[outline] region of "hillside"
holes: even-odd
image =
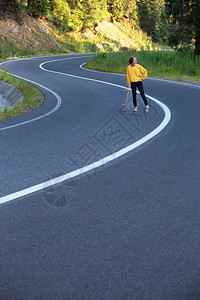
[[[36,19],[27,14],[25,14],[19,18],[0,16],[0,58],[6,58],[12,56],[18,56],[41,55],[58,53],[81,52],[94,52],[110,50],[116,51],[120,49],[126,48],[138,50],[147,50],[155,48],[155,46],[149,37],[145,34],[136,26],[132,27],[127,23],[121,24],[123,23],[105,21],[97,23],[93,29],[89,29],[87,28],[80,32],[64,32],[50,20],[44,17]]]
[[[63,43],[60,37],[53,31],[57,28],[54,29],[53,23],[49,22],[50,23],[48,26],[48,22],[41,19],[36,19],[28,15],[25,15],[19,19],[12,17],[4,17],[6,16],[0,18],[0,39],[1,53],[5,55],[9,55],[10,54],[15,55],[18,50],[24,50],[24,55],[29,54],[36,54],[37,51],[39,55],[40,54],[50,53],[57,47],[61,47]]]

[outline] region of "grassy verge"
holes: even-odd
[[[187,52],[163,51],[140,51],[136,52],[132,51],[126,51],[128,52],[110,53],[102,53],[93,57],[89,59],[86,65],[87,68],[102,71],[121,73],[126,73],[126,69],[129,62],[129,56],[136,56],[137,58],[138,64],[140,64],[148,70],[148,76],[168,78],[179,80],[200,82],[200,57],[195,57],[193,53],[188,51]]]
[[[1,121],[15,117],[25,113],[30,110],[35,108],[39,106],[44,100],[43,94],[35,87],[29,84],[22,80],[20,80],[11,76],[5,72],[0,72],[0,80],[2,80],[11,84],[15,85],[20,91],[23,94],[24,98],[23,102],[11,108],[5,108],[2,110],[0,110],[0,121]]]
[[[10,57],[28,57],[46,55],[67,54],[71,52],[78,53],[97,52],[100,50],[94,44],[87,42],[80,42],[69,36],[65,35],[63,38],[63,43],[56,46],[51,49],[46,50],[41,47],[40,49],[27,47],[21,49],[15,44],[10,43],[10,45],[6,46],[0,43],[0,61],[4,61],[6,59]],[[25,113],[30,110],[35,108],[41,104],[44,100],[42,93],[35,87],[23,81],[11,76],[5,72],[0,71],[0,80],[10,83],[17,87],[22,93],[24,97],[23,102],[11,108],[0,109],[0,121],[1,121],[15,117]]]
[[[4,44],[0,43],[0,60],[3,60],[8,59],[11,57],[20,57],[18,58],[24,57],[41,56],[50,55],[69,54],[70,52],[75,53],[85,53],[92,52],[97,53],[95,52],[100,52],[96,45],[88,42],[80,42],[69,36],[65,36],[65,41],[61,44],[55,46],[50,49],[45,49],[45,45],[41,45],[40,48],[35,48],[25,47],[20,49],[17,45],[10,42],[9,46],[5,46]]]

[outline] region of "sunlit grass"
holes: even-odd
[[[44,100],[43,94],[35,87],[29,84],[22,80],[20,80],[11,76],[5,72],[0,72],[0,80],[7,82],[16,86],[23,95],[24,96],[24,100],[20,103],[11,108],[7,108],[7,107],[1,110],[0,111],[0,121],[1,121],[15,117],[25,113],[30,110],[35,108],[39,106]]]
[[[126,69],[129,62],[129,56],[136,56],[138,63],[145,67],[148,71],[148,75],[152,76],[168,78],[183,80],[200,81],[200,57],[195,56],[193,52],[187,51],[187,52],[163,51],[140,51],[136,52],[130,51],[125,52],[113,53],[102,53],[93,57],[89,59],[86,65],[87,68],[102,71],[114,72],[119,73],[126,73]]]

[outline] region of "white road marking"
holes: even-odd
[[[126,87],[115,84],[108,82],[99,80],[86,77],[79,76],[65,73],[56,71],[49,70],[44,68],[43,65],[45,65],[45,64],[57,61],[58,60],[51,60],[53,61],[44,62],[39,65],[40,68],[44,71],[52,73],[61,75],[71,77],[80,79],[90,81],[101,83],[117,87],[125,89]]]
[[[124,155],[138,147],[151,139],[159,133],[166,127],[169,122],[171,118],[171,113],[169,109],[165,104],[158,100],[150,96],[145,95],[150,99],[159,105],[163,110],[165,114],[164,118],[160,125],[155,129],[151,132],[139,140],[124,148],[95,162],[73,171],[65,174],[56,178],[50,180],[28,188],[13,193],[0,198],[0,204],[6,203],[6,202],[20,198],[33,193],[62,182],[78,176],[85,173],[95,169]],[[106,84],[124,89],[126,87],[118,85],[98,80],[73,75],[44,69],[43,66],[45,64],[53,61],[48,61],[50,62],[42,63],[40,66],[41,69],[47,72],[51,72],[53,73],[71,77],[87,80],[98,82],[104,84]]]
[[[58,110],[61,105],[62,101],[60,97],[57,93],[46,87],[33,81],[25,79],[25,78],[11,74],[10,75],[17,77],[17,78],[25,80],[38,86],[52,93],[57,99],[57,103],[55,107],[52,110],[45,114],[35,118],[19,123],[11,125],[6,127],[0,128],[0,131],[6,130],[12,128],[20,126],[25,125],[32,122],[39,120],[50,115],[56,111]]]
[[[55,112],[57,110],[58,110],[61,105],[62,101],[60,97],[57,93],[50,89],[38,83],[27,79],[7,72],[8,74],[20,79],[27,81],[48,91],[52,93],[57,99],[57,103],[55,107],[52,110],[45,114],[35,118],[27,120],[27,121],[22,122],[5,127],[0,128],[0,131],[2,131],[13,128],[20,126],[25,125],[29,123],[33,122],[48,116]]]
[[[174,80],[158,78],[153,77],[149,77],[145,80],[154,80],[166,82],[177,84],[189,86],[193,87],[200,88],[200,86],[197,82],[197,84],[193,84],[188,82],[182,82]],[[115,75],[126,76],[126,74],[114,73],[110,72],[98,71],[89,69],[82,67],[87,63],[83,63],[80,67],[82,69],[86,71],[101,73],[110,74]]]
[[[1,131],[13,128],[20,126],[25,125],[32,122],[39,120],[52,114],[56,111],[58,110],[62,103],[61,97],[55,92],[52,90],[38,83],[22,77],[11,73],[7,72],[8,74],[13,76],[19,79],[21,79],[33,84],[46,90],[52,93],[57,99],[57,103],[55,107],[52,110],[45,114],[35,118],[22,122],[5,127],[0,128],[0,132]],[[63,60],[63,59],[67,60],[72,59],[83,58],[83,56],[80,56],[75,58],[73,57],[60,59],[58,60]],[[0,64],[0,65],[15,61],[17,60],[11,60],[9,61],[5,61],[1,63]],[[22,60],[28,60],[32,58],[22,58],[24,59],[19,59]],[[91,57],[89,56],[84,56],[85,57]],[[3,69],[2,72],[4,72]],[[17,61],[19,61],[18,59]]]

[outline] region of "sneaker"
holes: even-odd
[[[145,112],[149,112],[149,106],[147,104],[145,111]]]
[[[137,107],[134,107],[134,112],[137,112]]]

